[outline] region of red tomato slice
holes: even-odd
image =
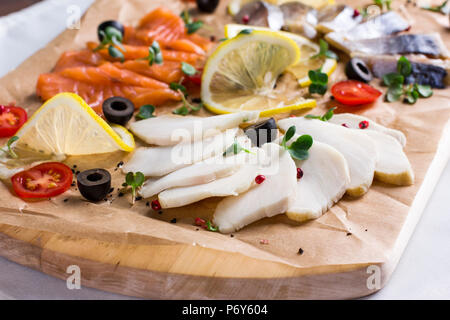
[[[72,170],[67,166],[58,162],[48,162],[36,166],[16,174],[11,179],[13,188],[16,194],[21,198],[47,198],[56,196],[62,194],[70,188],[72,182],[73,176]]]
[[[6,106],[0,105],[0,137],[10,137],[14,135],[27,120],[27,114],[25,110],[19,107],[11,106]]]
[[[202,71],[204,70],[200,69],[202,70],[197,70],[199,71],[195,74],[191,76],[187,75],[185,75],[185,78],[183,82],[187,83],[191,82],[190,83],[200,86],[201,85]]]
[[[335,99],[341,103],[347,105],[358,105],[371,103],[375,101],[382,93],[369,85],[359,81],[351,80],[347,80],[336,83],[331,89],[331,92]]]

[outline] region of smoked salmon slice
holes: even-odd
[[[124,55],[124,61],[110,56],[107,48],[95,50],[99,44],[95,42],[88,42],[85,49],[77,51],[67,51],[61,55],[51,73],[40,74],[35,91],[44,101],[61,92],[73,92],[79,94],[94,110],[100,114],[103,101],[111,96],[120,96],[130,99],[137,108],[145,104],[160,105],[170,101],[178,101],[182,99],[179,93],[170,89],[169,84],[173,82],[179,82],[184,78],[180,63],[185,62],[201,69],[205,61],[207,52],[213,44],[210,40],[195,34],[188,34],[184,22],[181,17],[164,8],[157,8],[146,15],[141,19],[136,27],[126,26],[122,43],[124,49],[117,47]],[[146,59],[149,54],[149,48],[155,40],[159,42],[163,58],[163,63],[150,65]]]

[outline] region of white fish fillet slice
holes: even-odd
[[[256,111],[247,111],[236,113],[207,117],[180,116],[170,115],[164,115],[135,122],[130,125],[130,128],[133,133],[148,144],[163,146],[169,146],[177,144],[181,142],[189,142],[201,140],[207,137],[213,136],[227,129],[234,128],[245,122],[252,122],[258,119],[260,113]]]
[[[410,163],[406,155],[403,150],[402,145],[395,139],[391,136],[381,132],[360,130],[365,132],[375,143],[378,155],[378,158],[375,169],[375,178],[380,181],[391,184],[398,185],[412,185],[414,182],[414,174]]]
[[[266,217],[271,217],[286,212],[290,204],[296,198],[296,185],[297,181],[295,164],[288,152],[276,144],[272,143],[267,143],[261,148],[267,151],[271,156],[271,164],[265,170],[265,181],[256,185],[246,192],[234,197],[228,197],[222,200],[215,209],[213,223],[218,227],[220,232],[225,233],[229,233],[240,229],[249,224]]]
[[[348,53],[349,47],[348,43],[359,40],[379,38],[400,32],[406,30],[410,24],[397,13],[393,11],[389,11],[389,12],[382,14],[363,23],[357,25],[353,28],[344,32],[330,32],[325,36],[325,40],[335,47]]]
[[[226,131],[215,136],[204,139],[193,143],[179,144],[174,146],[158,147],[146,147],[138,148],[133,154],[131,158],[122,168],[124,173],[131,172],[142,172],[146,176],[160,177],[181,168],[186,167],[194,163],[223,153],[226,148],[232,144],[239,129],[235,128]]]
[[[350,181],[350,177],[347,162],[341,153],[334,148],[326,144],[315,141],[309,151],[309,156],[307,160],[295,160],[296,168],[301,168],[303,172],[303,177],[297,181],[297,196],[287,210],[286,215],[291,219],[300,222],[318,218],[327,211],[337,202],[342,198]]]
[[[181,187],[204,184],[208,183],[212,181],[232,175],[241,168],[247,155],[243,152],[236,155],[224,157],[221,155],[207,159],[184,168],[175,171],[165,176],[158,179],[148,179],[140,190],[139,194],[145,198],[150,197],[170,188]]]
[[[313,140],[325,143],[333,147],[343,155],[348,164],[351,180],[346,192],[350,195],[355,197],[360,196],[366,193],[371,185],[373,180],[376,162],[378,158],[374,141],[363,133],[330,123],[314,119],[306,119],[302,117],[295,118],[288,118],[278,121],[278,125],[283,131],[287,131],[289,127],[295,125],[297,135],[308,134],[312,136]]]
[[[252,154],[247,154],[248,161],[237,171],[233,174],[227,177],[215,180],[211,182],[204,184],[185,187],[179,187],[166,190],[159,193],[158,198],[162,208],[170,208],[183,206],[211,197],[216,197],[235,196],[248,190],[252,185],[256,176],[258,175],[259,165],[257,159],[260,157],[258,148],[253,148],[251,150]]]
[[[384,133],[389,135],[396,139],[401,145],[403,148],[406,144],[406,137],[401,131],[393,129],[383,126],[368,118],[363,116],[347,113],[343,113],[341,114],[334,114],[332,118],[328,122],[340,125],[345,124],[350,128],[355,129],[359,129],[359,123],[362,121],[366,121],[370,124],[364,131],[375,131]]]
[[[343,8],[333,19],[325,21],[320,21],[316,28],[318,30],[323,33],[336,32],[343,32],[351,29],[362,21],[362,15],[357,15],[359,16],[354,17],[355,10],[348,6],[344,6]]]

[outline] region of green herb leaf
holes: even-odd
[[[106,36],[110,39],[115,38],[119,41],[122,42],[122,34],[119,30],[112,26],[110,26],[106,28],[105,31]]]
[[[403,93],[403,89],[401,85],[395,85],[389,87],[386,95],[386,99],[388,102],[392,102],[397,101],[399,100]]]
[[[218,231],[218,227],[212,225],[211,221],[208,220],[206,223],[206,230],[213,232],[217,232]]]
[[[181,70],[182,70],[184,74],[191,76],[196,74],[197,72],[197,70],[191,65],[185,62],[182,62],[181,65]]]
[[[311,59],[324,58],[329,58],[333,59],[338,60],[338,57],[336,53],[330,50],[329,51],[329,46],[327,42],[325,40],[321,39],[319,41],[319,47],[320,49],[318,54],[311,56],[310,60]]]
[[[137,113],[136,118],[141,120],[150,118],[155,117],[153,114],[155,110],[155,107],[152,105],[147,104],[149,105],[144,105],[140,107],[138,114]]]
[[[317,93],[321,95],[324,95],[327,90],[328,76],[326,73],[322,73],[319,68],[319,70],[309,70],[308,75],[311,81],[311,83],[309,87],[309,92],[310,94]]]
[[[304,116],[304,118],[311,119],[317,119],[323,121],[328,121],[332,118],[334,114],[334,109],[335,111],[336,107],[331,107],[333,108],[328,109],[326,113],[324,115],[320,116],[312,115],[308,115]]]
[[[287,148],[286,144],[294,135],[296,131],[296,127],[294,126],[290,126],[292,127],[289,127],[284,136],[282,140],[281,145],[285,148]]]
[[[387,9],[390,10],[391,10],[391,0],[374,0],[374,3],[380,7],[382,9],[386,6]]]
[[[303,160],[307,159],[309,155],[308,151],[313,143],[313,138],[309,135],[303,135],[297,138],[297,140],[293,142],[290,146],[287,146],[287,142],[295,135],[296,130],[295,126],[289,127],[284,136],[280,145],[289,152],[292,158],[299,160]]]
[[[421,97],[426,98],[430,97],[433,93],[433,92],[430,86],[429,85],[425,85],[415,84],[416,89],[420,96]]]
[[[178,83],[174,82],[173,82],[169,84],[170,89],[175,90],[173,91],[177,91],[179,90],[184,94],[186,95],[187,93],[187,88],[182,85]]]
[[[402,76],[406,78],[407,77],[411,74],[412,70],[411,64],[408,59],[404,56],[401,56],[398,61],[397,64],[397,70]]]
[[[222,38],[217,41],[222,42],[228,40],[228,38],[224,37],[226,38]]]
[[[188,35],[194,33],[204,25],[205,24],[201,21],[195,21],[186,25]]]
[[[133,205],[135,203],[136,193],[137,189],[141,187],[143,184],[145,180],[145,175],[141,172],[132,173],[134,172],[129,172],[126,174],[124,186],[125,185],[130,186],[132,191],[132,201]]]
[[[185,115],[189,114],[189,108],[186,106],[184,105],[174,110],[173,111],[172,113],[174,114],[181,115],[185,116]]]
[[[448,14],[448,12],[450,9],[446,10],[445,9],[446,6],[448,2],[448,0],[445,0],[441,5],[428,7],[421,7],[421,9],[422,9],[434,12],[442,13],[444,14]]]
[[[114,58],[119,58],[123,63],[124,59],[124,56],[122,52],[118,49],[116,48],[112,45],[111,44],[108,48],[108,52],[110,56]]]
[[[253,31],[253,29],[247,28],[248,29],[244,29],[239,32],[238,35],[247,35],[252,33]]]
[[[2,151],[8,156],[11,158],[17,159],[18,157],[18,156],[11,147],[13,143],[19,139],[19,137],[17,136],[13,136],[8,140],[6,144],[7,150],[3,149],[0,149]]]
[[[400,74],[396,73],[388,73],[383,76],[383,83],[387,86],[391,86],[395,85],[395,86],[399,85],[403,85],[404,81],[404,77]]]
[[[223,154],[223,156],[227,156],[231,154],[237,154],[243,151],[247,153],[252,153],[251,151],[245,148],[244,148],[238,143],[236,137],[234,141],[234,142],[231,146],[227,148]]]

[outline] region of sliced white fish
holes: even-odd
[[[258,26],[267,27],[273,30],[280,30],[284,23],[283,14],[279,7],[275,6],[263,1],[253,1],[244,5],[238,13],[234,16],[234,20],[239,23],[242,23],[244,16],[248,17],[247,23],[249,27],[254,26]]]
[[[326,144],[314,140],[313,146],[309,149],[309,156],[307,160],[295,160],[296,168],[301,168],[303,172],[303,177],[297,181],[297,195],[287,210],[286,215],[291,219],[300,222],[318,218],[332,207],[335,203],[339,201],[345,193],[350,180],[349,168],[343,155],[334,148]]]
[[[323,33],[336,32],[343,32],[351,29],[361,22],[363,18],[360,14],[355,16],[355,10],[349,6],[343,5],[339,5],[337,6],[331,6],[320,11],[319,16],[319,22],[316,29]]]
[[[259,116],[259,111],[247,111],[243,112],[207,117],[182,116],[170,115],[164,115],[135,122],[130,125],[131,131],[141,139],[149,144],[164,146],[171,146],[183,142],[189,142],[201,140],[204,138],[216,135],[227,129],[234,128],[245,122],[251,122],[257,120]]]
[[[391,136],[397,140],[403,148],[406,144],[406,138],[403,132],[383,126],[370,119],[366,117],[349,113],[343,113],[341,114],[334,114],[332,118],[327,122],[333,123],[338,125],[342,125],[344,124],[348,127],[354,129],[360,129],[359,124],[363,121],[367,121],[369,124],[369,126],[361,132],[374,131],[381,132]]]
[[[296,126],[296,133],[300,135],[305,134],[311,135],[314,141],[318,141],[328,144],[333,147],[341,153],[348,163],[351,181],[346,191],[350,196],[360,196],[367,192],[373,180],[377,156],[375,145],[371,138],[370,138],[363,133],[330,123],[314,119],[306,119],[301,117],[283,119],[278,121],[278,125],[283,131],[287,131],[289,127]]]
[[[325,40],[335,47],[348,53],[348,47],[350,42],[366,39],[371,39],[378,38],[394,34],[405,30],[409,28],[409,23],[397,13],[393,11],[387,12],[357,25],[353,28],[344,32],[330,32],[325,36]]]
[[[215,180],[209,183],[191,186],[168,189],[159,193],[158,198],[162,208],[171,208],[184,206],[211,197],[218,197],[235,196],[248,190],[254,182],[255,178],[258,174],[260,166],[258,162],[260,150],[257,148],[250,149],[252,153],[245,153],[248,159],[245,164],[242,165],[240,169],[230,176]]]
[[[403,34],[377,38],[354,40],[344,40],[339,44],[344,47],[346,52],[350,54],[360,53],[364,54],[373,55],[416,54],[421,54],[438,58],[449,58],[449,53],[438,33],[432,33],[428,34]]]
[[[318,21],[317,18],[317,10],[316,10],[309,6],[299,2],[286,2],[279,6],[279,7],[283,14],[284,20],[283,30],[303,35],[311,39],[316,37],[317,31],[315,27]]]
[[[215,180],[229,176],[235,173],[243,166],[246,156],[246,152],[240,152],[239,154],[231,156],[224,157],[221,155],[201,161],[189,166],[175,171],[165,176],[158,179],[148,179],[140,190],[139,194],[145,198],[150,197],[170,188],[181,187],[204,184],[211,182]]]
[[[410,163],[399,142],[391,136],[381,132],[360,130],[365,132],[375,143],[378,155],[378,158],[375,169],[375,179],[389,184],[405,186],[414,184],[414,174]]]
[[[233,129],[229,129],[222,133],[193,143],[181,143],[175,146],[155,147],[142,147],[135,150],[130,159],[122,168],[124,173],[141,171],[146,176],[159,177],[202,160],[215,156],[220,155],[232,144],[239,130],[237,127]]]
[[[262,148],[266,153],[270,155],[270,163],[264,172],[266,177],[265,181],[260,184],[256,184],[248,191],[237,196],[228,197],[222,200],[217,206],[214,213],[213,223],[218,227],[220,232],[225,233],[229,233],[240,229],[249,224],[266,217],[271,217],[286,212],[290,204],[295,198],[297,194],[297,190],[296,186],[297,182],[295,164],[289,153],[278,145],[273,143],[267,143]]]

